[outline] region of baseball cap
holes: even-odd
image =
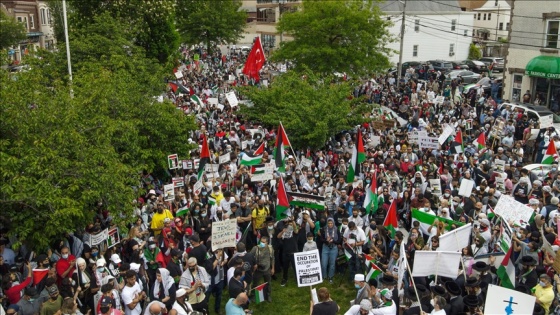
[[[122,261],[119,256],[118,254],[112,254],[110,259],[113,263],[118,264],[122,262]]]

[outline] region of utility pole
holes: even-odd
[[[405,26],[406,10],[406,6],[407,0],[404,0],[404,2],[400,1],[398,1],[403,3],[403,12],[401,25],[400,44],[399,60],[397,72],[397,88],[400,84],[400,81],[402,72],[403,46],[404,42]]]

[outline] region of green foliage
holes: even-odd
[[[146,58],[143,50],[126,39],[124,29],[117,21],[104,14],[96,18],[90,26],[73,33],[71,41],[75,69],[72,87],[74,98],[70,97],[70,88],[65,78],[64,50],[57,53],[42,52],[42,58],[28,58],[32,70],[15,74],[1,71],[0,108],[0,203],[3,215],[10,219],[13,233],[36,248],[44,248],[48,242],[68,231],[85,226],[92,219],[96,202],[102,199],[115,219],[126,219],[132,212],[132,201],[140,194],[135,188],[140,184],[140,172],[166,168],[166,155],[177,152],[181,157],[187,157],[192,148],[184,140],[186,134],[195,128],[193,119],[179,111],[171,103],[157,103],[154,98],[165,90],[161,66],[153,60]]]
[[[4,11],[0,9],[0,50],[6,49],[12,46],[17,44],[21,41],[27,39],[26,29],[22,24],[17,22],[13,17],[7,15]]]
[[[389,68],[390,64],[387,56],[391,51],[386,45],[392,40],[387,28],[391,23],[383,18],[376,0],[335,0],[331,1],[313,0],[304,0],[301,10],[291,13],[284,13],[278,25],[277,30],[293,37],[293,41],[283,42],[281,46],[272,56],[272,60],[277,61],[289,60],[294,61],[298,70],[306,67],[318,73],[330,74],[334,72],[344,72],[362,75]]]
[[[348,99],[354,89],[349,82],[337,82],[331,77],[323,78],[305,68],[301,73],[290,71],[276,78],[272,85],[268,88],[259,88],[254,86],[240,87],[239,91],[255,104],[250,107],[242,106],[242,114],[252,120],[260,121],[266,125],[275,128],[281,120],[284,126],[292,144],[296,148],[319,148],[323,146],[328,138],[341,131],[353,128],[357,124],[361,123],[362,114],[367,111],[366,105],[360,103],[358,99]]]
[[[204,42],[208,50],[212,44],[225,44],[235,42],[242,36],[246,24],[247,12],[239,10],[242,4],[241,0],[177,0],[177,26],[184,42],[191,45],[196,45]]]
[[[473,43],[471,43],[469,47],[468,59],[471,60],[477,60],[481,58],[482,56],[480,49]]]

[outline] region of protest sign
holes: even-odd
[[[441,188],[441,183],[440,179],[430,179],[429,182],[429,186],[430,184],[432,194],[433,194],[437,196],[441,196],[442,193]]]
[[[505,162],[504,160],[496,159],[495,162],[496,171],[502,173],[505,171]]]
[[[501,220],[500,233],[500,240],[499,245],[501,249],[504,253],[507,253],[511,245],[513,232],[510,227],[508,223],[503,219]]]
[[[473,120],[471,119],[467,119],[469,120],[466,120],[465,126],[465,130],[472,130],[473,122]]]
[[[248,141],[242,141],[241,144],[242,150],[245,150],[248,144]]]
[[[205,164],[205,172],[210,173],[218,171],[219,167],[219,164]]]
[[[198,195],[200,194],[202,189],[204,186],[204,185],[201,179],[195,183],[193,187],[193,192],[196,194],[194,195]]]
[[[226,97],[231,107],[236,107],[238,104],[239,103],[237,98],[235,94],[236,93],[232,91],[227,93],[226,92]]]
[[[502,193],[504,193],[506,192],[505,185],[505,179],[502,177],[498,177],[498,175],[495,179],[496,189]]]
[[[332,193],[334,189],[334,187],[330,186],[329,186],[325,188],[324,193],[325,198],[330,198],[332,197]]]
[[[207,100],[210,105],[218,105],[218,98],[208,98]]]
[[[312,164],[312,160],[311,160],[307,158],[303,157],[301,160],[301,166],[304,167],[310,168]]]
[[[419,139],[419,145],[420,149],[439,149],[439,146],[438,137],[422,136],[420,136]]]
[[[251,182],[259,182],[263,181],[272,180],[273,179],[273,175],[272,173],[268,174],[266,173],[263,173],[259,174],[252,174],[251,177]]]
[[[320,258],[319,252],[317,249],[310,251],[294,253],[295,268],[297,279],[298,287],[310,286],[322,283],[322,278]]]
[[[528,140],[536,140],[540,132],[540,129],[531,129],[531,131],[529,132],[531,132],[530,136]]]
[[[176,154],[170,154],[172,155],[168,155],[168,163],[169,169],[175,169],[179,168],[179,162],[178,155]]]
[[[427,132],[423,130],[421,131],[414,131],[408,132],[408,139],[409,143],[414,144],[418,144],[419,146],[419,141],[420,137],[427,137]]]
[[[535,306],[536,297],[531,295],[525,294],[518,291],[505,288],[497,285],[489,284],[484,309],[484,314],[533,314],[533,310]]]
[[[533,212],[533,209],[524,204],[517,201],[512,197],[507,195],[502,194],[498,200],[498,202],[494,208],[494,212],[502,217],[507,222],[512,221],[519,224],[523,221],[524,223],[528,223],[530,219]]]
[[[178,71],[174,73],[175,77],[178,79],[184,78],[183,77],[183,75],[181,71]]]
[[[443,129],[442,134],[439,136],[438,141],[440,145],[443,145],[448,139],[455,131],[455,130],[451,125],[447,124],[446,124]]]
[[[546,128],[553,127],[553,116],[551,113],[550,115],[544,116],[540,116],[540,120],[539,118],[540,123],[540,127],[541,129]]]
[[[415,255],[413,273],[413,277],[422,277],[434,275],[452,278],[457,278],[459,265],[461,257],[461,252],[426,251],[415,251]]]
[[[475,184],[476,183],[472,180],[463,179],[461,182],[458,194],[465,197],[469,198],[472,192],[472,190]]]
[[[167,201],[173,201],[175,197],[174,188],[174,184],[166,184],[168,185],[164,185],[164,200]]]
[[[226,153],[226,154],[219,156],[219,164],[224,164],[230,162],[231,157],[230,153]]]
[[[184,178],[182,177],[175,177],[172,179],[173,185],[176,188],[185,186],[184,185]]]
[[[434,104],[441,104],[439,105],[443,104],[444,100],[445,100],[444,96],[437,96],[434,100]]]
[[[194,170],[198,170],[199,168],[200,159],[194,159],[193,162],[193,168]]]
[[[212,250],[229,247],[235,247],[236,243],[237,222],[235,218],[230,220],[217,221],[212,223],[212,227],[211,242]]]
[[[465,247],[469,246],[470,237],[472,229],[472,224],[470,223],[451,231],[445,233],[439,237],[439,246],[437,251],[447,251],[451,252],[456,251],[460,251]]]
[[[371,141],[370,146],[371,148],[375,148],[377,146],[381,143],[381,137],[379,136],[370,136]]]
[[[110,248],[114,246],[119,243],[120,243],[120,236],[118,228],[114,228],[108,231],[107,243],[107,247]]]
[[[186,170],[194,169],[193,168],[193,161],[191,160],[182,160],[182,168]]]
[[[107,240],[108,236],[108,229],[106,229],[97,234],[90,234],[89,243],[90,246],[95,246],[100,244],[106,240]]]

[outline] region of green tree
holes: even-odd
[[[247,15],[246,11],[240,10],[242,3],[240,0],[177,0],[177,26],[184,42],[193,45],[204,43],[209,51],[212,44],[225,44],[235,42],[242,37],[246,23]]]
[[[6,49],[12,46],[17,44],[21,41],[27,39],[26,29],[22,24],[17,22],[14,18],[9,16],[0,8],[0,50]]]
[[[193,119],[179,111],[170,102],[158,103],[154,98],[165,90],[161,67],[156,61],[145,57],[145,51],[127,39],[123,26],[105,13],[95,19],[88,27],[72,34],[71,44],[76,61],[72,87],[74,98],[70,97],[70,88],[65,79],[65,68],[57,61],[64,60],[64,51],[53,53],[43,51],[41,58],[29,58],[32,71],[16,73],[0,72],[0,79],[4,84],[0,94],[0,142],[0,203],[3,219],[8,218],[12,233],[37,248],[44,248],[49,241],[85,225],[93,219],[97,202],[102,199],[115,220],[126,220],[132,212],[132,201],[142,192],[138,191],[141,171],[166,169],[166,155],[177,152],[181,158],[187,158],[192,147],[185,142],[185,135],[195,128]]]
[[[302,69],[306,67],[316,72],[327,74],[335,72],[344,72],[361,75],[389,68],[390,64],[387,56],[391,51],[386,45],[392,40],[387,28],[391,22],[383,18],[377,0],[334,0],[330,1],[314,0],[303,0],[302,9],[291,13],[285,13],[278,24],[277,31],[293,37],[293,41],[283,42],[281,46],[273,55],[271,60],[280,61],[288,60],[294,61],[297,69]]]
[[[468,59],[471,60],[477,60],[481,58],[482,56],[480,49],[473,43],[471,43],[469,47]]]
[[[270,127],[275,127],[282,122],[293,146],[297,148],[321,148],[330,137],[344,130],[350,129],[362,122],[361,116],[367,111],[367,107],[357,99],[349,99],[354,87],[348,82],[340,82],[332,77],[323,78],[305,68],[302,72],[290,71],[276,78],[272,85],[268,88],[261,88],[254,86],[243,87],[239,88],[240,92],[252,101],[253,106],[242,106],[241,111],[244,116],[250,119],[261,122]]]

